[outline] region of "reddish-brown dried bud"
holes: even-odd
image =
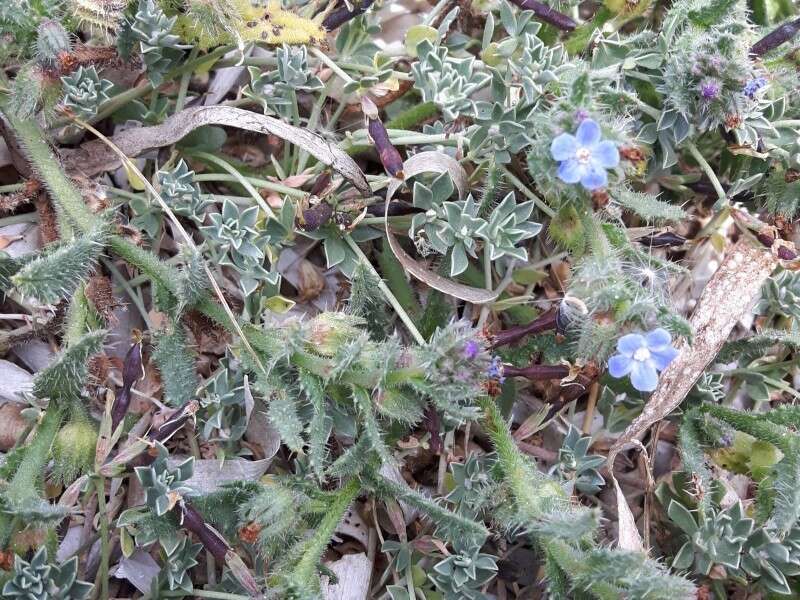
[[[644,152],[638,147],[633,147],[628,146],[620,148],[619,153],[622,158],[631,162],[639,162],[645,159]]]
[[[113,295],[113,289],[111,281],[108,277],[100,275],[95,275],[89,279],[85,288],[85,294],[87,299],[101,317],[107,322],[112,318],[114,309],[119,305]]]
[[[591,194],[592,203],[595,210],[599,210],[604,208],[608,205],[610,198],[608,192],[604,189],[600,189],[598,190],[594,190]]]
[[[239,529],[239,536],[242,541],[248,544],[254,544],[258,539],[259,534],[263,528],[260,525],[254,522],[250,522],[243,527]]]

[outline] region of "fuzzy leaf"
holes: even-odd
[[[103,246],[101,235],[89,235],[66,244],[33,260],[12,276],[11,280],[23,296],[34,298],[45,304],[53,304],[72,295],[81,283],[91,275]]]
[[[175,407],[180,406],[189,401],[195,394],[197,386],[197,380],[193,358],[189,353],[185,333],[182,327],[177,323],[170,331],[159,334],[156,338],[156,345],[153,357],[160,371],[165,398],[168,404]]]
[[[629,190],[622,190],[616,200],[622,207],[635,213],[648,221],[679,221],[686,218],[687,213],[681,208],[661,200],[650,194],[636,192]]]
[[[57,357],[49,366],[38,373],[34,379],[33,393],[37,398],[66,399],[76,399],[80,397],[80,393],[85,381],[89,356],[100,352],[106,332],[101,330],[89,333],[85,335],[62,352]]]

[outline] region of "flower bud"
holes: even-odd
[[[362,333],[357,326],[358,319],[346,314],[327,312],[314,317],[309,324],[307,343],[309,351],[325,356],[333,356],[344,345],[356,339]]]

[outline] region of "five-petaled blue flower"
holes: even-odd
[[[604,187],[607,183],[607,175],[606,170],[616,167],[619,163],[619,153],[615,143],[609,140],[601,140],[601,131],[599,125],[594,121],[587,118],[580,123],[575,135],[564,133],[556,137],[552,142],[550,150],[553,158],[559,162],[558,175],[559,179],[570,184],[580,182],[588,191]]]
[[[647,392],[655,390],[658,382],[658,372],[663,370],[675,359],[679,352],[671,346],[671,335],[660,327],[651,332],[644,334],[637,333],[625,335],[618,340],[617,349],[619,353],[611,357],[608,364],[610,374],[617,379],[629,375],[634,388],[640,391]]]

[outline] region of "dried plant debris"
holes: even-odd
[[[439,600],[779,598],[800,597],[799,278],[796,221],[800,216],[800,8],[782,0],[676,0],[670,3],[507,0],[395,2],[384,0],[10,0],[0,8],[0,360],[9,379],[0,381],[0,597],[26,600],[200,598]]]

